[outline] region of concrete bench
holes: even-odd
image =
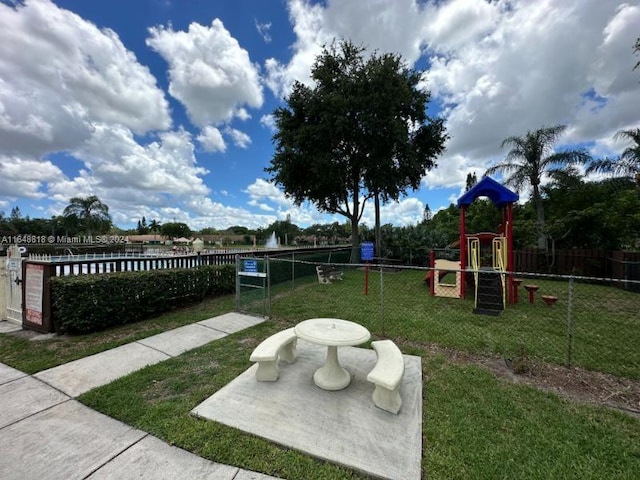
[[[264,340],[255,348],[250,357],[250,361],[259,363],[256,372],[256,379],[259,381],[276,381],[278,378],[278,362],[280,358],[288,363],[294,363],[297,357],[296,344],[297,338],[292,327],[274,334]]]
[[[322,265],[318,265],[316,268],[318,279],[320,284],[326,284],[331,283],[331,280],[342,280],[343,272],[336,269],[335,267]]]
[[[376,385],[373,395],[374,404],[378,407],[394,414],[398,413],[402,404],[400,393],[400,388],[405,369],[404,358],[402,353],[396,345],[390,340],[373,341],[372,346],[376,352],[377,356],[377,362],[374,368],[367,376],[367,380]]]

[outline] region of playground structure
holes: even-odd
[[[457,200],[457,205],[460,210],[460,237],[458,242],[460,250],[459,261],[436,259],[433,251],[431,255],[431,265],[430,283],[432,295],[459,298],[466,298],[467,274],[472,273],[475,302],[475,311],[479,313],[494,313],[503,310],[507,303],[516,303],[517,286],[512,273],[514,269],[513,242],[513,203],[518,200],[519,196],[489,177],[485,177]],[[479,197],[488,197],[496,207],[502,209],[503,221],[499,233],[486,232],[471,234],[466,233],[466,212],[469,205]],[[442,279],[455,272],[455,284],[443,283]],[[486,258],[490,258],[490,264],[486,264]]]
[[[443,297],[456,298],[461,298],[461,270],[459,261],[455,261],[443,259],[435,259],[432,264],[433,269],[431,279],[432,295]],[[454,275],[455,283],[444,282],[445,277],[450,277]]]

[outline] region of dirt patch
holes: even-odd
[[[552,392],[576,402],[601,405],[622,411],[640,419],[640,381],[623,378],[601,372],[591,371],[576,367],[570,368],[543,362],[536,359],[529,360],[529,372],[524,374],[515,374],[513,368],[514,362],[500,357],[490,357],[475,355],[439,347],[435,345],[422,346],[429,352],[445,355],[451,362],[462,364],[474,364],[490,370],[498,377],[514,383],[524,384]]]

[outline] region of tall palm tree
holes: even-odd
[[[531,198],[536,209],[538,238],[538,248],[547,249],[544,207],[540,190],[540,185],[543,175],[547,172],[565,167],[572,164],[585,163],[591,159],[590,155],[583,149],[554,152],[554,145],[565,130],[566,125],[556,125],[527,132],[525,136],[512,136],[505,139],[502,143],[502,147],[511,147],[504,161],[488,169],[485,175],[491,175],[497,173],[508,175],[504,180],[505,185],[510,186],[519,191],[529,184],[532,188]]]
[[[107,230],[111,223],[111,218],[109,214],[109,207],[105,204],[96,196],[92,195],[87,197],[72,197],[68,206],[63,210],[63,217],[74,217],[78,219],[88,235],[91,236],[93,229],[97,228],[101,230]]]
[[[161,224],[161,223],[154,219],[150,222],[149,227],[150,231],[153,232],[154,236],[154,243],[155,241],[155,237],[158,231],[160,231],[162,225]]]
[[[621,176],[629,176],[635,179],[637,185],[640,186],[640,128],[623,130],[616,133],[614,139],[626,139],[630,140],[634,143],[626,148],[617,159],[611,159],[607,158],[594,161],[588,166],[587,173],[595,172],[610,173]]]

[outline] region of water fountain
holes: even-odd
[[[265,248],[272,249],[278,248],[278,242],[274,231],[271,235],[265,244]]]

